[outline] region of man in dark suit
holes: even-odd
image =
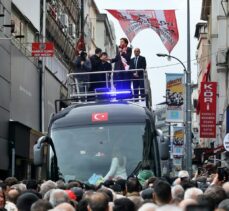
[[[96,48],[95,50],[95,54],[90,57],[91,65],[91,71],[94,72],[99,71],[99,68],[101,64],[100,55],[101,57],[102,50],[100,48]],[[98,81],[97,76],[97,74],[91,74],[90,77],[90,82],[91,82],[89,91],[92,91],[92,93],[95,89],[97,84],[94,82]]]
[[[134,91],[134,98],[138,98],[139,94],[139,88],[142,98],[144,94],[144,72],[142,71],[135,71],[137,72],[132,72],[133,85]],[[132,58],[130,62],[130,69],[141,69],[145,70],[146,68],[146,61],[145,57],[141,56],[140,57],[140,52],[141,53],[139,48],[135,48],[134,51],[134,55],[136,56]]]
[[[130,72],[125,71],[128,70],[129,70],[130,61],[132,52],[132,48],[128,47],[128,40],[125,38],[121,38],[120,41],[120,43],[116,57],[113,59],[111,59],[111,63],[115,63],[114,67],[114,71],[117,70],[123,70],[123,72],[114,73],[114,81],[116,89],[130,89],[131,87],[131,77]],[[120,81],[121,80],[123,81]]]

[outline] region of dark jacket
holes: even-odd
[[[146,61],[145,57],[141,56],[139,56],[137,62],[137,68],[135,66],[135,57],[131,59],[130,64],[130,69],[143,69],[145,70],[146,68]],[[141,71],[138,72],[139,77],[143,77],[143,72]]]
[[[121,56],[119,52],[118,52],[115,58],[110,61],[113,63],[115,63],[114,68],[114,70],[125,70],[125,69],[121,60]],[[127,51],[126,53],[122,53],[122,55],[126,60],[128,65],[130,65],[131,56],[132,52],[132,48],[128,47],[127,46]]]
[[[115,63],[114,68],[114,70],[125,70],[124,66],[122,62],[120,52],[118,52],[115,58],[110,61],[113,63]],[[129,79],[131,78],[131,74],[130,72],[126,72],[122,71],[124,72],[115,73],[114,76],[114,80],[118,80]],[[132,48],[128,47],[127,46],[127,51],[126,53],[122,53],[122,55],[126,60],[128,65],[130,65],[131,56],[132,52]]]
[[[94,55],[90,57],[91,65],[91,71],[98,71],[99,69],[99,65],[100,67],[101,62],[100,58],[95,54]]]
[[[74,64],[74,72],[77,73],[86,72],[84,73],[89,72],[91,71],[91,64],[90,60],[86,58],[87,59],[83,59],[83,58],[79,56],[75,59]],[[89,81],[89,76],[87,75],[78,75],[76,78],[79,80],[85,81]],[[81,61],[84,61],[84,63],[82,66]]]
[[[97,86],[98,87],[104,87],[102,88],[106,87],[106,74],[104,74],[100,73],[102,74],[97,74],[96,78],[97,80],[98,81],[102,81],[105,83],[98,83]],[[112,69],[112,65],[108,62],[102,63],[102,61],[99,67],[99,71],[111,71]],[[107,75],[107,79],[109,82],[110,78],[110,76],[108,73]]]

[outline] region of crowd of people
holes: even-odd
[[[83,73],[92,72],[89,74],[78,74],[76,78],[79,86],[79,92],[93,92],[99,88],[109,88],[113,86],[117,89],[131,90],[131,82],[132,84],[134,97],[138,97],[140,92],[142,97],[144,93],[144,76],[143,71],[138,71],[132,72],[127,70],[140,69],[146,70],[146,58],[140,55],[140,48],[134,48],[134,56],[135,57],[131,58],[132,52],[132,48],[128,47],[128,40],[125,38],[121,38],[117,53],[115,58],[109,58],[109,56],[106,52],[102,52],[100,48],[95,48],[95,54],[89,57],[85,51],[80,51],[73,63],[73,72],[78,73]],[[99,72],[110,71],[114,69],[114,73],[113,78],[114,83],[111,85],[111,75],[106,73],[97,73]],[[114,62],[114,68],[112,66]]]
[[[149,170],[141,172],[137,177],[130,177],[126,180],[117,178],[114,180],[109,179],[97,186],[92,185],[75,180],[66,182],[61,180],[55,182],[50,180],[39,182],[35,180],[31,180],[19,181],[13,177],[6,178],[4,181],[0,181],[0,211],[44,211],[48,210],[59,211],[138,211],[198,211],[202,210],[207,211],[229,211],[229,182],[220,180],[218,174],[214,174],[206,176],[196,174],[192,179],[188,172],[183,170],[178,173],[178,177],[174,178],[165,177],[157,178]]]

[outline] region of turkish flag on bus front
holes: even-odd
[[[105,113],[92,113],[92,122],[99,122],[108,121],[108,112],[103,112]]]

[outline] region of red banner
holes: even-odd
[[[150,28],[156,31],[157,35],[158,34],[169,53],[170,53],[179,40],[179,35],[176,18],[175,11],[176,10],[106,10],[110,13],[118,20],[123,30],[130,41],[131,42],[137,33],[145,29]]]
[[[34,42],[36,43],[32,43],[32,56],[35,57],[52,57],[54,54],[54,44],[52,42],[48,42],[44,43]]]
[[[217,87],[217,83],[215,82],[201,82],[200,105],[200,137],[203,138],[215,138],[216,136],[216,103]]]

